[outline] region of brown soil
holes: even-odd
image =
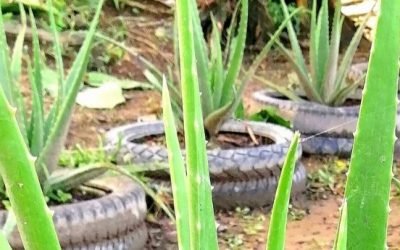
[[[223,132],[220,132],[212,142],[210,140],[206,146],[210,149],[218,148],[225,149],[232,149],[240,147],[255,147],[261,145],[267,145],[273,143],[272,139],[263,136],[255,135],[251,131],[247,134]],[[146,136],[142,138],[134,140],[134,142],[139,143],[144,143],[152,146],[155,145],[161,145],[166,146],[165,135],[153,135],[151,136]],[[181,149],[185,148],[184,141],[184,137],[182,134],[178,134],[178,137]]]

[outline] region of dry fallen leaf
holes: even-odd
[[[80,105],[84,107],[96,109],[111,109],[120,104],[125,102],[125,99],[122,93],[122,88],[118,83],[112,82],[108,82],[103,84],[97,88],[87,88],[80,92],[77,97],[76,102]]]

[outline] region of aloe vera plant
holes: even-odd
[[[375,41],[373,45],[362,102],[346,188],[345,199],[343,203],[334,249],[386,249],[386,241],[389,195],[392,174],[391,170],[394,146],[397,102],[397,81],[399,69],[398,61],[400,56],[400,31],[397,25],[400,21],[400,2],[394,3],[388,0],[382,0],[381,9]],[[163,95],[164,118],[169,152],[172,183],[175,200],[175,207],[177,211],[178,241],[180,249],[217,249],[214,231],[202,230],[205,223],[210,223],[212,215],[210,211],[211,203],[206,158],[204,153],[205,147],[203,130],[199,130],[202,120],[196,75],[191,74],[194,70],[195,55],[192,43],[192,32],[185,22],[190,16],[187,1],[178,1],[179,25],[179,34],[183,34],[180,54],[182,74],[183,105],[186,112],[184,116],[185,126],[189,132],[186,136],[186,148],[193,158],[187,161],[186,170],[182,159],[176,132],[167,84],[164,82]],[[267,241],[267,249],[284,249],[285,229],[287,221],[286,214],[289,198],[291,177],[293,173],[296,148],[300,136],[296,134],[292,142],[279,183]],[[372,152],[370,145],[381,145]],[[389,57],[386,51],[391,51]],[[391,40],[386,39],[390,34]],[[188,194],[182,190],[189,190]],[[204,191],[202,195],[197,191]]]
[[[222,50],[220,32],[214,19],[212,17],[213,27],[209,48],[206,46],[207,42],[203,37],[203,33],[200,23],[199,14],[195,3],[191,3],[192,19],[192,30],[194,38],[194,51],[196,58],[196,69],[201,96],[200,100],[202,108],[202,112],[204,123],[204,127],[211,139],[218,131],[220,126],[225,120],[234,116],[241,104],[241,97],[247,83],[255,74],[258,67],[267,55],[275,41],[287,25],[290,19],[298,13],[300,9],[294,10],[284,21],[271,37],[271,38],[258,55],[248,69],[243,75],[239,74],[242,69],[242,61],[244,52],[247,29],[248,9],[248,0],[239,1],[234,12],[234,16],[228,31],[228,38],[225,50]],[[167,80],[167,84],[171,95],[172,107],[178,120],[178,127],[181,128],[183,123],[182,99],[181,88],[183,84],[175,80],[174,71],[170,69]],[[163,73],[149,62],[144,61],[145,65],[149,68],[143,71],[149,82],[153,84],[159,91],[162,91]],[[234,37],[235,25],[239,10],[240,5],[240,20],[237,29],[237,35]],[[179,60],[176,59],[175,72],[181,69],[178,64]],[[175,49],[179,50],[180,46],[175,39]]]
[[[55,19],[50,7],[49,16],[54,38],[54,47],[58,76],[58,93],[57,97],[46,114],[44,104],[44,87],[42,72],[44,62],[42,61],[37,31],[34,16],[30,10],[30,21],[32,28],[33,37],[32,41],[33,55],[32,62],[29,58],[27,64],[27,69],[32,91],[32,111],[29,115],[27,112],[28,108],[23,105],[22,96],[20,92],[19,85],[22,63],[22,52],[24,40],[24,28],[20,33],[16,41],[12,57],[9,59],[3,26],[0,22],[0,30],[2,30],[1,49],[2,58],[1,69],[3,78],[1,87],[7,97],[7,101],[17,109],[16,114],[20,130],[24,140],[29,147],[29,150],[33,157],[36,157],[35,166],[42,185],[50,178],[52,173],[56,170],[59,156],[63,147],[69,126],[71,116],[77,94],[81,85],[88,61],[103,1],[100,1],[94,18],[87,36],[69,72],[65,78],[64,67],[61,53],[61,46],[56,28]],[[52,1],[47,1],[51,7]]]
[[[23,101],[19,83],[22,70],[22,60],[26,20],[24,9],[20,4],[20,9],[23,27],[16,40],[12,55],[10,58],[4,27],[3,18],[0,7],[0,108],[3,118],[0,122],[2,136],[0,141],[2,152],[0,159],[0,170],[2,181],[0,186],[3,197],[8,196],[17,219],[17,225],[20,230],[23,242],[27,249],[59,249],[57,239],[51,219],[51,214],[47,208],[42,194],[41,187],[45,186],[49,187],[44,191],[50,192],[59,184],[51,174],[55,172],[59,155],[63,146],[67,132],[76,96],[81,84],[86,68],[103,1],[99,1],[98,7],[87,36],[68,75],[65,79],[61,53],[61,46],[57,34],[55,20],[52,10],[52,0],[48,2],[50,20],[54,36],[54,44],[57,67],[59,74],[59,89],[57,98],[47,114],[44,107],[43,80],[41,73],[41,69],[43,65],[35,21],[32,11],[29,12],[33,35],[33,59],[27,61],[27,70],[32,90],[32,112],[28,113]],[[88,180],[84,178],[78,181],[74,180],[74,175],[70,175],[69,181],[64,183],[78,185]]]
[[[335,12],[333,17],[331,31],[329,25],[328,0],[323,0],[318,14],[317,7],[317,1],[313,0],[311,14],[310,41],[309,58],[310,64],[308,68],[304,57],[292,23],[288,22],[287,29],[292,51],[290,51],[281,43],[277,40],[277,45],[291,64],[297,76],[300,86],[308,100],[331,106],[340,106],[346,99],[358,87],[358,81],[354,82],[348,81],[347,77],[353,57],[361,39],[366,22],[359,27],[353,37],[344,55],[342,60],[339,65],[339,49],[344,18],[341,14],[341,5],[339,0],[336,0]],[[280,0],[286,17],[289,16],[288,7],[284,0]]]
[[[390,187],[392,176],[392,169],[394,145],[396,139],[395,132],[398,101],[397,91],[399,87],[397,83],[399,71],[398,61],[400,57],[400,31],[398,27],[400,20],[400,1],[382,0],[375,38],[372,48],[360,110],[360,114],[357,125],[354,144],[346,186],[345,195],[347,206],[347,249],[387,249],[387,222],[389,211],[389,201]],[[371,152],[371,145],[380,145],[376,147]]]

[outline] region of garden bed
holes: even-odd
[[[290,211],[286,240],[286,249],[331,249],[337,227],[338,217],[343,195],[345,174],[348,164],[347,160],[329,157],[303,157],[302,161],[307,169],[310,177],[306,200],[296,201]],[[91,110],[77,106],[74,113],[68,138],[68,147],[72,148],[76,143],[86,147],[97,147],[101,135],[110,128],[130,122],[134,122],[139,118],[146,115],[161,115],[160,96],[156,91],[130,91],[123,92],[128,101],[112,110]],[[216,213],[218,230],[221,249],[264,249],[266,230],[269,220],[269,214],[260,209],[238,209],[234,211]],[[165,41],[165,37],[156,36],[156,30],[161,26],[140,26],[128,23],[126,32],[137,36],[129,35],[126,44],[133,46],[142,54],[146,56],[155,64],[161,68],[173,60],[171,53],[165,53],[173,50]],[[147,249],[163,249],[176,248],[176,242],[174,230],[166,216],[158,213],[153,213],[148,216],[148,224],[150,239],[147,245]],[[268,60],[268,67],[261,67],[260,74],[277,83],[287,83],[289,65],[283,61],[281,57],[272,53]],[[400,200],[394,190],[391,205],[392,212],[389,219],[388,240],[388,245],[391,250],[400,245]],[[143,79],[142,70],[137,67],[135,58],[126,55],[115,64],[109,70],[118,76],[138,79]],[[245,97],[245,107],[248,112],[258,111],[261,107],[251,100],[251,93],[266,87],[258,83],[252,83],[247,86]],[[251,145],[251,140],[242,140],[242,136],[235,137],[233,143],[230,138],[225,147],[231,147],[237,145]],[[163,137],[146,138],[146,143],[163,144]],[[148,15],[148,24],[160,18]],[[357,59],[365,59],[365,53],[360,53]],[[164,51],[161,60],[156,56],[160,51]],[[107,25],[107,22],[103,20],[103,25]],[[221,141],[228,141],[220,137]]]

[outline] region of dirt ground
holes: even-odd
[[[120,125],[136,121],[139,117],[147,115],[157,115],[161,114],[160,95],[155,91],[137,91],[124,91],[127,102],[111,110],[91,110],[77,106],[74,114],[68,139],[68,147],[72,147],[77,144],[88,147],[96,147],[103,133],[114,126]],[[333,243],[338,220],[339,210],[342,198],[340,194],[326,192],[322,198],[307,200],[307,210],[291,210],[290,219],[287,230],[286,249],[330,249]],[[266,230],[269,220],[269,213],[260,209],[250,210],[243,209],[229,212],[217,213],[216,217],[219,224],[218,230],[221,249],[265,249]],[[158,25],[140,26],[137,22],[126,19],[126,24],[129,35],[126,44],[140,49],[141,53],[147,55],[152,62],[161,67],[170,62],[171,58],[171,44],[165,41],[165,37],[154,36],[159,27],[168,27],[169,23],[160,21]],[[267,79],[284,84],[288,81],[287,77],[289,66],[278,54],[273,54],[258,72]],[[170,237],[162,232],[168,232],[168,222],[160,217],[158,225],[149,222],[151,238],[147,249],[177,249],[168,239]],[[394,197],[391,202],[391,210],[388,235],[390,249],[400,249],[400,207],[400,201],[398,197]],[[122,60],[111,66],[110,71],[118,75],[143,80],[142,69],[136,65],[136,59],[126,54]],[[250,98],[252,91],[264,88],[261,83],[251,82],[246,90],[245,97],[246,111],[256,111],[259,107]],[[305,164],[310,173],[317,171],[325,164],[319,157],[305,157]],[[365,53],[359,53],[360,61],[365,57]]]

